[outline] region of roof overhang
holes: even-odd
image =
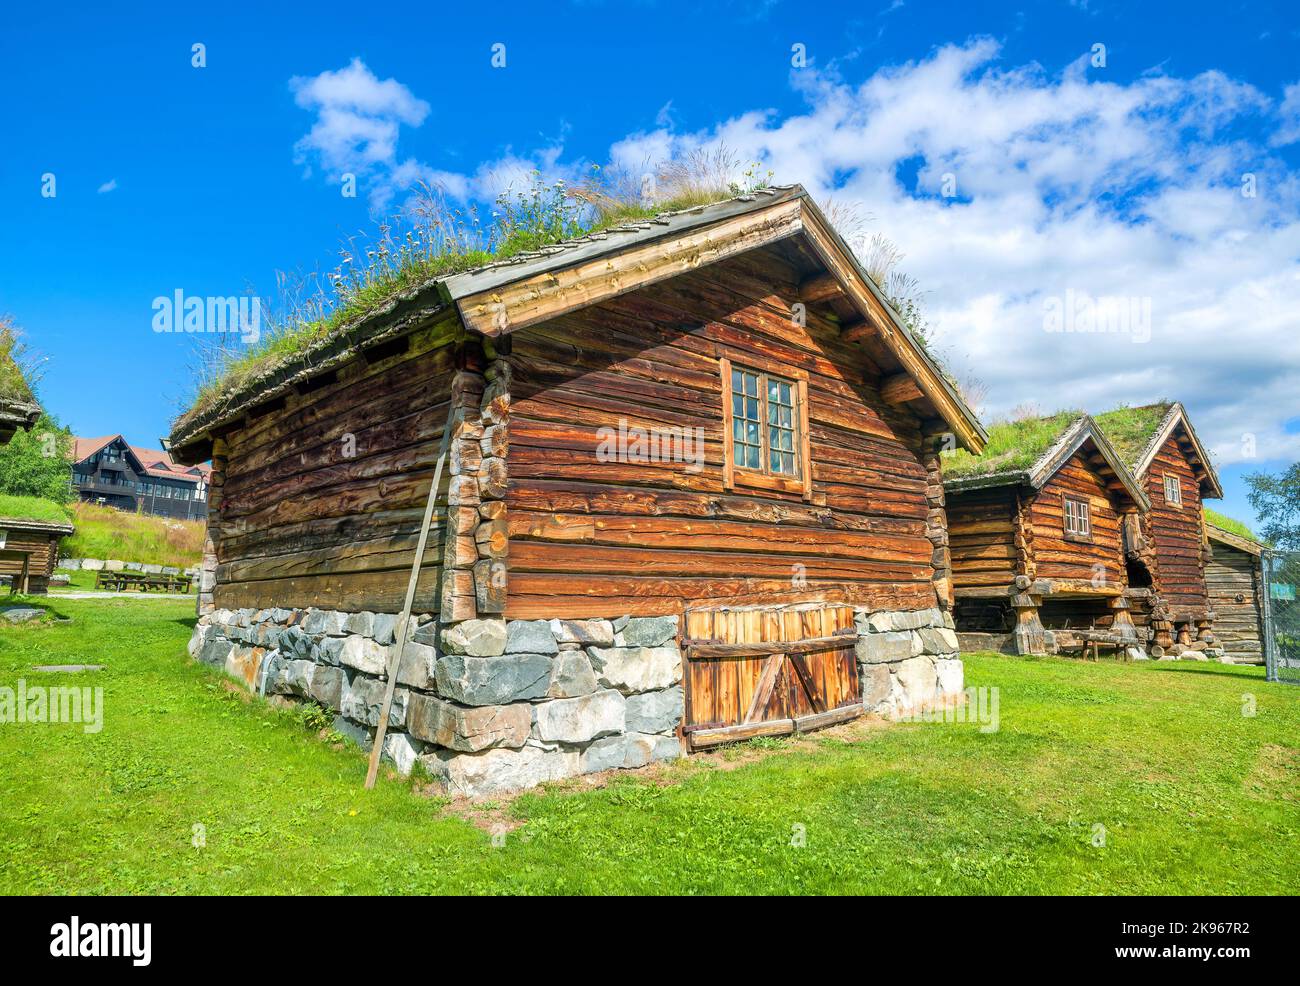
[[[0,528],[9,531],[26,531],[70,536],[74,531],[74,525],[69,522],[59,522],[45,521],[28,518],[16,518],[0,516]]]
[[[1193,470],[1196,474],[1203,497],[1223,498],[1223,491],[1209,455],[1197,436],[1181,403],[1175,402],[1170,407],[1142,455],[1135,465],[1134,474],[1141,479],[1145,479],[1154,460],[1160,449],[1174,432],[1181,427],[1194,451]]]
[[[5,444],[18,429],[31,430],[42,413],[40,406],[34,402],[0,399],[0,445]]]
[[[1212,524],[1207,521],[1205,525],[1206,533],[1210,539],[1258,557],[1267,549],[1257,542],[1225,530]]]

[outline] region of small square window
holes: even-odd
[[[1090,538],[1090,506],[1088,501],[1067,497],[1063,501],[1064,531],[1067,536],[1078,538]]]
[[[1175,506],[1181,506],[1183,501],[1182,498],[1181,481],[1177,475],[1165,473],[1163,477],[1164,491],[1164,497],[1167,504]]]

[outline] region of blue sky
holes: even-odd
[[[1222,463],[1227,511],[1251,520],[1239,476],[1294,461],[1300,448],[1300,344],[1292,313],[1300,309],[1300,17],[1286,4],[1104,3],[920,4],[893,5],[585,3],[472,6],[313,4],[308,14],[224,3],[207,14],[141,3],[134,11],[14,8],[0,29],[5,145],[0,157],[0,312],[12,313],[46,361],[42,401],[78,434],[125,433],[134,444],[154,445],[193,386],[191,339],[151,331],[152,299],[182,289],[191,295],[274,294],[276,270],[331,268],[343,236],[367,225],[376,195],[401,203],[400,185],[412,175],[440,177],[467,196],[484,198],[523,166],[566,178],[593,162],[659,160],[718,142],[866,216],[861,233],[886,232],[906,254],[902,265],[921,282],[937,341],[955,370],[980,380],[986,419],[1020,405],[1103,407],[1169,397],[1183,400]],[[1146,330],[1117,336],[1044,332],[1044,298],[1147,298],[1152,313]],[[379,99],[361,116],[396,142],[359,143],[330,115],[360,91]],[[360,170],[360,195],[341,197],[336,174],[345,165]],[[303,94],[355,85],[340,103]],[[954,175],[959,193],[946,199],[938,191],[943,174]],[[206,45],[206,68],[191,67],[192,44]],[[506,67],[492,68],[492,45],[506,45]],[[1239,194],[1244,173],[1256,176],[1258,195]],[[57,196],[40,196],[45,173],[55,174]],[[805,45],[807,66],[791,66],[793,44]],[[1105,45],[1104,66],[1092,64],[1094,44]]]

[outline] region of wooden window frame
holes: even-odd
[[[736,369],[760,376],[762,469],[754,470],[735,466],[731,380],[733,365],[731,358],[721,357],[719,361],[723,416],[723,434],[724,456],[723,469],[724,487],[729,490],[745,487],[800,495],[805,500],[812,500],[812,468],[809,431],[808,373],[804,371],[752,357],[734,365]],[[796,405],[798,477],[773,474],[769,471],[770,451],[767,441],[767,402],[765,382],[768,375],[792,384]]]
[[[1083,542],[1092,542],[1093,538],[1091,520],[1091,505],[1090,501],[1082,497],[1066,495],[1062,499],[1062,515],[1064,539],[1068,541]],[[1083,531],[1071,531],[1069,520],[1069,506],[1071,502],[1081,508],[1080,515],[1087,530]]]
[[[1181,479],[1176,473],[1164,472],[1162,475],[1162,479],[1164,498],[1166,505],[1175,507],[1181,509],[1184,503],[1182,495]],[[1172,480],[1172,487],[1177,493],[1176,499],[1171,500],[1169,494],[1171,487]]]

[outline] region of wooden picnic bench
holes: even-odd
[[[156,591],[189,593],[193,579],[187,575],[149,574],[131,571],[118,571],[100,570],[96,576],[96,589],[106,589],[112,591],[125,591],[138,590],[142,592]]]

